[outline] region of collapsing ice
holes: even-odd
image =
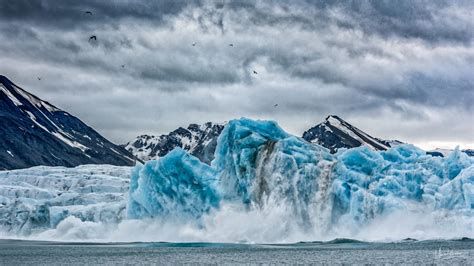
[[[418,209],[429,212],[447,211],[472,221],[474,205],[474,160],[458,150],[446,158],[434,157],[411,145],[398,145],[386,151],[379,152],[363,147],[340,151],[334,155],[324,148],[285,133],[275,122],[241,119],[230,121],[220,136],[211,168],[181,150],[176,150],[158,161],[152,161],[135,168],[131,178],[128,212],[130,218],[168,218],[197,219],[219,209],[222,204],[241,204],[246,212],[254,210],[272,213],[271,209],[287,211],[287,219],[292,220],[288,227],[295,226],[304,231],[328,232],[342,226],[353,233],[376,219],[398,211]]]

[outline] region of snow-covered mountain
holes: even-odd
[[[134,165],[134,156],[121,147],[112,143],[77,118],[28,92],[19,87],[4,76],[0,76],[0,169],[17,169],[40,165],[55,166],[74,166],[86,164]]]
[[[214,157],[214,153],[217,143],[217,139],[224,127],[224,124],[207,122],[203,125],[191,124],[186,128],[181,127],[167,134],[159,136],[141,135],[124,145],[125,149],[129,151],[139,159],[146,161],[159,158],[164,156],[175,148],[179,147],[187,151],[201,160],[201,161],[209,164]]]
[[[129,142],[123,146],[134,155],[141,160],[146,161],[163,157],[177,147],[184,149],[204,162],[208,164],[212,161],[218,138],[222,131],[225,125],[212,123],[209,122],[202,125],[190,124],[187,129],[181,127],[168,134],[158,136],[142,135]],[[303,133],[303,139],[309,142],[318,144],[328,149],[334,154],[339,148],[345,148],[349,149],[361,146],[367,146],[373,150],[381,151],[404,143],[397,140],[385,140],[371,136],[336,115],[331,115],[326,117],[325,121],[309,129]],[[429,155],[445,157],[448,153],[436,151],[427,151]],[[474,150],[461,150],[470,156],[474,156]]]
[[[175,148],[179,147],[189,152],[200,159],[200,160],[209,164],[213,159],[218,137],[224,128],[224,124],[217,124],[208,122],[203,125],[190,124],[187,129],[181,127],[168,134],[159,136],[142,135],[129,142],[123,146],[134,155],[141,160],[146,161],[159,158],[164,156]],[[397,141],[382,140],[371,136],[335,115],[327,116],[325,121],[304,132],[303,137],[307,142],[316,143],[329,149],[333,152],[340,148],[352,148],[364,145],[368,146],[374,150],[384,150],[403,142]]]
[[[304,132],[303,137],[307,142],[316,143],[327,148],[333,153],[342,148],[352,148],[362,146],[362,145],[367,146],[373,150],[385,150],[396,145],[402,144],[402,142],[395,140],[384,140],[370,136],[370,135],[355,127],[339,117],[335,115],[331,115],[326,117],[325,121],[315,126]]]
[[[380,151],[386,150],[397,145],[403,144],[403,142],[396,140],[384,140],[379,138],[373,137],[361,130],[348,123],[348,122],[335,115],[331,115],[326,117],[325,121],[311,128],[303,133],[303,138],[307,141],[318,144],[327,148],[334,154],[338,149],[343,148],[349,149],[361,146],[367,146],[373,150]],[[425,152],[430,155],[440,157],[446,157],[455,150],[445,149],[436,149]],[[474,150],[470,149],[465,149],[460,151],[472,157],[474,156]]]

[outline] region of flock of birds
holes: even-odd
[[[91,35],[89,38],[89,42],[92,41],[97,41],[97,36],[95,35]],[[85,14],[92,16],[94,14],[90,11],[85,11]],[[253,70],[253,74],[257,75],[259,73],[255,70]],[[192,45],[194,48],[197,44],[197,42],[193,42]],[[231,43],[230,42],[229,47],[234,47],[233,43]],[[125,65],[123,64],[120,66],[123,68],[125,68]],[[278,107],[278,104],[276,104],[275,103],[274,108]],[[40,81],[42,79],[39,77],[36,78]]]

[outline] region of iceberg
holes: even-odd
[[[95,166],[90,165],[73,168],[53,167],[34,167],[30,169],[0,172],[0,231],[23,236],[51,236],[54,240],[63,235],[68,241],[70,236],[117,241],[201,241],[296,242],[340,237],[366,239],[407,238],[474,237],[474,158],[468,156],[457,149],[447,157],[432,157],[413,145],[401,144],[384,151],[374,151],[366,147],[341,150],[332,155],[328,149],[287,133],[273,121],[257,121],[244,118],[230,121],[219,137],[214,159],[209,166],[179,147],[162,158],[135,167]]]

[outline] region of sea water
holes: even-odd
[[[138,265],[143,264],[180,264],[184,263],[195,264],[283,264],[404,264],[431,264],[472,265],[474,256],[474,240],[468,239],[418,241],[410,239],[398,242],[388,243],[363,242],[347,239],[337,239],[329,242],[310,242],[290,244],[238,244],[216,243],[111,243],[107,244],[51,242],[14,240],[0,240],[0,265],[85,265],[98,264],[105,265],[128,264]]]

